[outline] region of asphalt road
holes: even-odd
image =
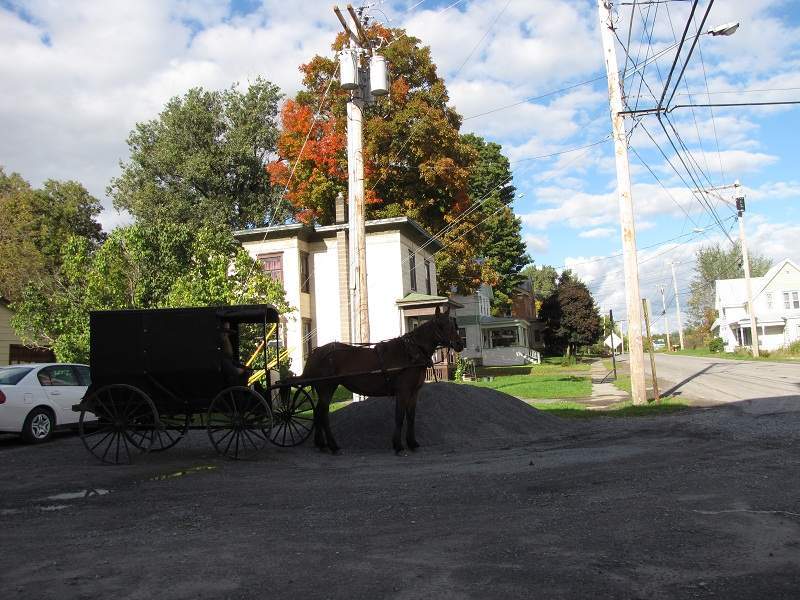
[[[712,405],[736,402],[747,412],[780,412],[800,410],[800,365],[783,363],[761,362],[661,354],[656,354],[656,368],[662,394],[673,393],[697,400],[704,405]],[[649,360],[645,360],[648,377],[650,370]]]

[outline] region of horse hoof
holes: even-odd
[[[395,455],[399,457],[407,457],[408,455],[406,451],[401,449],[402,450],[397,450],[395,451]]]

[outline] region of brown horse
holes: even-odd
[[[449,317],[449,308],[442,313],[437,306],[434,318],[402,336],[378,343],[374,347],[358,346],[335,342],[318,347],[310,354],[300,379],[311,379],[319,399],[314,409],[315,445],[320,449],[329,448],[333,454],[339,450],[331,431],[329,420],[329,405],[337,385],[342,385],[354,393],[370,396],[396,396],[395,427],[392,443],[397,454],[403,453],[401,434],[404,419],[407,423],[406,438],[408,448],[414,450],[419,446],[415,438],[415,409],[419,390],[424,382],[426,369],[431,366],[431,356],[437,348],[447,347],[459,352],[463,350],[455,318]]]

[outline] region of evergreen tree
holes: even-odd
[[[566,270],[559,278],[555,292],[545,299],[539,316],[546,322],[545,341],[549,351],[556,353],[574,354],[578,347],[592,344],[598,341],[603,332],[601,319],[593,298],[586,285]]]
[[[469,183],[469,193],[472,204],[481,203],[480,213],[483,221],[483,236],[478,251],[481,257],[487,260],[498,275],[498,279],[494,286],[493,311],[496,315],[510,312],[514,289],[526,278],[520,272],[530,261],[521,233],[521,220],[516,217],[511,207],[515,191],[508,159],[503,155],[499,144],[488,142],[472,133],[461,137],[477,152],[478,158],[471,171]]]

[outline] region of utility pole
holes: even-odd
[[[657,381],[656,366],[655,362],[653,342],[651,334],[650,321],[650,311],[648,299],[642,299],[644,316],[649,350],[649,354],[654,395],[654,400],[658,403],[660,400],[660,395]]]
[[[612,348],[612,362],[615,382],[617,379],[616,354],[616,348],[614,336],[615,336],[614,329],[613,310],[609,309],[609,315],[611,332]]]
[[[744,195],[740,190],[740,184],[738,180],[734,183],[736,207],[738,219],[740,240],[745,278],[748,303],[748,310],[750,319],[751,331],[752,353],[754,357],[760,357],[758,329],[753,301],[748,250],[746,240],[744,223],[745,201]]]
[[[680,303],[678,289],[676,279],[674,265],[674,261],[670,261],[672,275],[675,298],[676,306],[676,313],[679,337],[680,345],[681,350],[684,350],[684,339],[681,316],[680,307]]]
[[[642,335],[642,320],[635,231],[626,135],[624,117],[621,113],[623,109],[622,94],[619,78],[613,29],[612,4],[611,0],[598,0],[600,26],[608,84],[611,117],[615,151],[625,282],[627,314],[629,338],[630,370],[633,404],[646,404],[646,392]]]
[[[672,352],[672,350],[669,325],[665,302],[665,289],[662,284],[659,289],[661,294],[662,302],[662,314],[664,318],[666,334],[667,350],[668,352]]]
[[[724,185],[706,189],[707,192],[712,192],[723,202],[729,203],[731,202],[716,192],[733,188],[739,228],[739,237],[742,254],[742,266],[745,274],[748,310],[751,329],[751,338],[753,357],[759,357],[759,338],[757,322],[755,311],[753,304],[752,289],[750,271],[749,255],[747,245],[744,222],[745,200],[739,180],[737,180],[731,185]]]
[[[348,242],[350,262],[351,325],[351,341],[365,343],[370,342],[365,236],[365,209],[363,139],[363,106],[373,96],[387,95],[388,91],[385,62],[382,56],[374,55],[365,30],[366,20],[363,16],[363,9],[356,10],[348,3],[347,10],[351,18],[354,29],[349,24],[338,6],[334,6],[333,10],[349,38],[349,48],[340,52],[339,59],[341,88],[350,91],[350,99],[347,104],[348,213],[349,233]]]

